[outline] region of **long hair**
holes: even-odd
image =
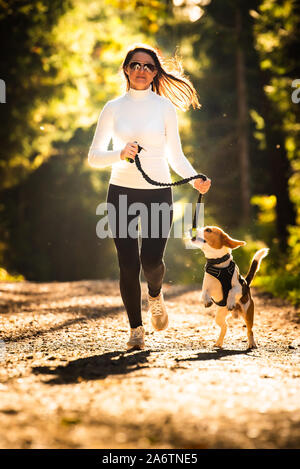
[[[144,52],[150,55],[153,59],[157,69],[157,73],[151,84],[152,91],[156,92],[158,95],[162,95],[166,97],[178,108],[185,111],[192,105],[193,109],[202,107],[199,102],[197,92],[189,79],[185,76],[181,62],[176,53],[174,58],[168,59],[164,59],[160,51],[157,49],[146,44],[140,43],[136,43],[129,48],[129,49],[122,65],[122,69],[127,82],[127,92],[130,88],[130,80],[125,72],[125,68],[129,63],[131,59],[136,52]]]

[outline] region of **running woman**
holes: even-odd
[[[172,183],[169,166],[183,179],[198,174],[183,153],[178,128],[176,108],[187,110],[191,104],[194,109],[200,106],[195,89],[189,79],[184,76],[181,65],[180,71],[169,72],[159,51],[146,44],[135,44],[128,51],[122,65],[122,70],[127,83],[127,91],[122,95],[106,103],[100,114],[92,143],[88,155],[88,163],[95,168],[104,168],[112,165],[112,169],[107,193],[108,217],[117,253],[120,272],[120,291],[131,329],[127,349],[143,349],[145,345],[141,309],[141,295],[140,272],[142,267],[148,287],[148,300],[152,326],[158,331],[166,329],[168,325],[168,316],[163,297],[162,286],[165,270],[164,254],[173,219],[173,197],[171,187],[156,187],[147,182],[132,162],[138,151],[138,144],[143,148],[139,153],[143,169],[153,180],[165,183]],[[135,203],[143,204],[145,210],[141,216],[142,234],[140,250],[138,240],[138,226],[132,234],[132,223],[137,214],[124,214],[124,199],[128,207]],[[202,194],[208,191],[211,184],[210,180],[195,179],[189,183]],[[151,209],[156,204],[163,204],[162,216],[154,219]],[[107,150],[111,137],[113,141],[113,150]]]

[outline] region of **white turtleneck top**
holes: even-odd
[[[151,86],[145,90],[138,90],[131,88],[123,95],[106,103],[100,114],[92,143],[88,155],[88,161],[91,166],[97,168],[104,168],[111,165],[112,169],[110,183],[121,186],[140,189],[155,189],[160,187],[149,184],[138,170],[136,165],[120,159],[120,154],[126,143],[137,141],[144,149],[139,153],[141,165],[145,172],[154,180],[170,184],[171,178],[168,163],[177,174],[184,178],[197,174],[183,153],[178,128],[176,109],[170,100],[153,92]],[[113,141],[113,150],[107,150],[111,137]]]

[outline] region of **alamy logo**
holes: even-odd
[[[117,209],[113,204],[105,202],[98,205],[96,209],[96,214],[102,216],[97,224],[96,229],[97,237],[101,239],[107,238],[128,238],[137,239],[138,237],[154,239],[152,238],[168,237],[172,234],[174,238],[191,238],[189,234],[192,227],[194,214],[194,207],[192,203],[177,203],[170,205],[166,202],[160,203],[151,203],[150,206],[139,202],[128,204],[127,195],[120,195]],[[198,205],[197,226],[204,226],[204,203]],[[188,248],[195,248],[189,244]]]
[[[4,80],[0,79],[0,103],[6,103],[6,86]]]
[[[6,352],[6,348],[5,343],[3,340],[0,340],[0,363],[5,361]]]
[[[292,93],[291,99],[294,104],[298,104],[300,101],[300,86],[297,85],[300,85],[300,79],[294,79],[291,86],[294,88],[296,88]]]

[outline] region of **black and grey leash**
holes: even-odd
[[[135,162],[137,168],[141,173],[145,180],[152,185],[164,187],[176,186],[184,184],[196,179],[203,179],[203,181],[207,180],[206,176],[202,174],[199,174],[170,183],[162,183],[154,180],[149,177],[142,168],[140,160],[138,155],[142,149],[146,150],[136,142],[138,146],[138,150],[136,155],[134,159],[126,158],[126,161],[133,163]],[[192,240],[196,240],[197,230],[197,226],[198,218],[200,207],[202,200],[202,194],[199,192],[198,200],[197,201],[193,219],[192,232]]]

